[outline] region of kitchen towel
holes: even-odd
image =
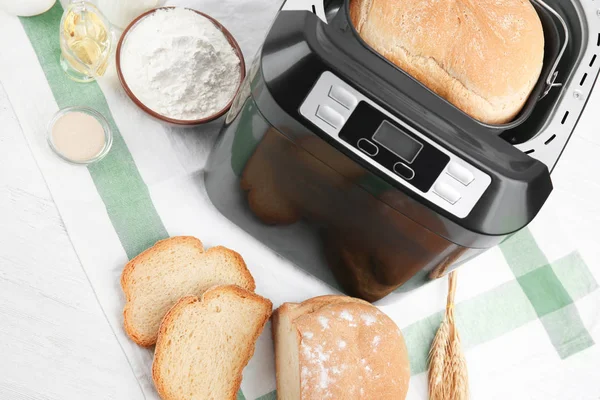
[[[50,11],[38,17],[18,18],[0,14],[0,84],[10,99],[15,114],[56,203],[87,276],[139,384],[126,394],[107,393],[105,398],[158,399],[149,374],[153,351],[139,348],[128,339],[122,328],[123,297],[118,280],[125,262],[158,240],[173,235],[196,235],[208,246],[225,245],[241,253],[256,279],[257,292],[272,299],[275,307],[286,301],[299,301],[318,295],[335,293],[334,289],[286,261],[226,219],[209,202],[204,190],[203,169],[221,122],[191,129],[168,127],[144,115],[125,95],[112,68],[98,83],[78,84],[67,79],[59,65],[58,27],[64,4],[57,3]],[[531,226],[460,268],[457,298],[457,317],[465,348],[470,376],[472,399],[597,399],[600,395],[600,349],[594,344],[600,340],[600,259],[598,227],[600,223],[600,186],[595,172],[600,171],[600,139],[596,134],[600,91],[595,91],[571,141],[552,177],[556,190]],[[377,305],[402,327],[409,350],[412,374],[408,399],[427,399],[426,361],[429,347],[445,307],[446,281],[441,278],[413,291],[394,293]],[[114,134],[113,149],[101,163],[87,168],[67,165],[52,154],[45,141],[45,127],[57,109],[73,105],[89,105],[107,117]],[[239,40],[247,61],[251,61],[282,2],[278,0],[180,0],[166,3],[192,7],[218,18]],[[268,326],[258,341],[255,355],[245,370],[240,399],[275,399],[275,380],[271,333]]]

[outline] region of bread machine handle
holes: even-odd
[[[551,70],[546,78],[546,87],[544,91],[538,100],[538,101],[544,98],[549,92],[552,88],[557,87],[562,87],[564,84],[556,82],[558,74],[558,67],[561,60],[568,46],[569,42],[569,30],[567,25],[565,21],[559,13],[547,4],[542,0],[530,0],[536,3],[545,9],[555,18],[560,22],[560,24],[564,31],[564,41],[558,55],[554,62]]]

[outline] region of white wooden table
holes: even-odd
[[[3,89],[0,84],[0,400],[126,399],[137,383],[87,280],[52,199],[20,128]]]
[[[61,219],[20,128],[3,88],[0,83],[0,400],[117,399],[137,400],[143,397],[129,365],[97,301],[62,223]],[[557,189],[549,201],[554,204],[566,235],[576,242],[591,266],[600,265],[598,252],[600,213],[597,199],[600,191],[597,175],[600,170],[600,136],[598,132],[598,106],[600,102],[600,90],[596,90],[579,127],[552,176]],[[579,373],[578,366],[597,365],[596,361],[571,360],[572,371],[551,371],[562,376],[553,377],[559,387],[562,379],[573,385],[583,384],[593,386],[596,382],[589,378],[596,370],[588,369],[590,375]],[[590,388],[591,398],[597,398],[595,388]],[[572,179],[575,171],[579,179]],[[523,380],[521,386],[531,384]],[[563,208],[555,205],[570,204]]]

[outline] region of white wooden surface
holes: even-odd
[[[30,400],[47,399],[125,399],[137,383],[125,358],[96,299],[63,226],[61,219],[16,119],[3,89],[0,84],[0,399]]]

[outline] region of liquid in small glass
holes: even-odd
[[[67,75],[72,79],[79,82],[90,82],[103,75],[109,64],[113,48],[114,38],[110,23],[98,9],[91,3],[84,1],[79,1],[70,4],[66,9],[63,15],[60,26],[61,66]]]

